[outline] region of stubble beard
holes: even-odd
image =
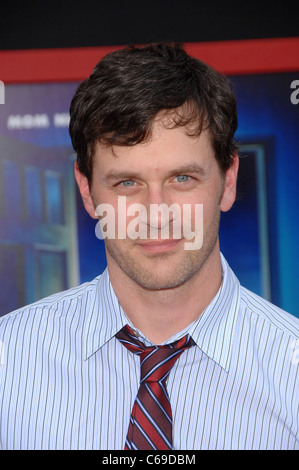
[[[186,250],[180,251],[180,256],[176,251],[152,254],[148,258],[148,262],[138,257],[129,250],[125,248],[125,243],[122,244],[123,247],[113,240],[105,239],[105,244],[107,252],[107,258],[111,258],[112,262],[127,276],[145,289],[150,290],[163,290],[176,288],[184,284],[194,276],[200,272],[214,250],[218,240],[220,216],[220,210],[216,210],[214,216],[210,225],[207,229],[203,239],[203,244],[201,248],[196,250]],[[167,268],[164,267],[167,262]],[[183,239],[180,243],[184,243]]]

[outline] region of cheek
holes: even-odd
[[[203,213],[202,216],[203,232],[207,232],[211,229],[219,226],[220,214],[221,210],[220,209],[220,203],[222,195],[219,191],[215,192],[216,191],[212,191],[206,194],[202,198],[202,209]]]
[[[141,221],[146,228],[147,214],[143,212],[144,206],[137,203],[128,203],[127,198],[123,196],[119,196],[116,198],[109,198],[110,203],[100,203],[97,207],[97,213],[101,221],[101,226],[107,235],[108,238],[116,240],[127,240],[128,238],[133,240],[137,237],[136,233],[140,233],[140,228],[139,224]],[[100,200],[104,201],[106,199],[103,198]]]
[[[189,201],[192,205],[201,204],[203,205],[204,210],[207,215],[214,213],[215,209],[219,209],[223,191],[222,192],[222,187],[210,184],[204,188],[196,192],[195,198],[193,196],[191,201]]]

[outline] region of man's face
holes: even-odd
[[[237,173],[236,163],[224,176],[220,171],[210,142],[208,131],[204,131],[196,138],[188,136],[185,128],[179,127],[172,129],[166,128],[161,120],[155,120],[151,139],[147,142],[128,147],[115,146],[113,149],[97,144],[94,159],[92,186],[89,193],[84,177],[77,178],[85,206],[91,216],[95,218],[95,207],[106,203],[113,207],[115,215],[115,238],[105,238],[108,267],[119,270],[145,288],[154,290],[172,288],[181,285],[198,273],[213,251],[217,248],[220,211],[229,210],[235,199],[235,181]],[[183,210],[188,204],[191,213],[190,226],[195,231],[196,207],[201,203],[203,208],[203,226],[196,228],[202,232],[203,242],[199,249],[186,249],[186,242],[191,242],[185,238]],[[174,219],[178,219],[176,214],[169,211],[169,237],[162,239],[162,230],[167,220],[159,213],[150,218],[151,208],[159,204],[180,208],[181,229],[174,234]],[[141,204],[145,211],[135,228],[140,231],[141,225],[146,238],[133,238],[130,234],[129,225],[138,214],[128,216],[124,213],[132,204]],[[118,225],[120,216],[125,220],[127,235],[125,239],[118,239]],[[125,196],[126,210],[122,204],[122,214],[118,214],[120,196]],[[151,233],[156,233],[151,240]]]

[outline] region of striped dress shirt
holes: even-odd
[[[1,362],[0,369],[0,445],[2,449],[95,449],[110,450],[123,449],[132,407],[139,385],[139,358],[121,345],[115,335],[128,321],[114,293],[107,270],[91,282],[55,295],[6,315],[0,319]],[[173,418],[173,441],[175,450],[220,449],[299,449],[299,320],[242,287],[222,256],[223,282],[216,296],[198,319],[181,332],[169,339],[166,343],[177,340],[188,332],[197,345],[184,352],[177,361],[170,373],[167,386],[172,406]],[[149,341],[135,329],[137,335],[149,345]]]

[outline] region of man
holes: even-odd
[[[299,449],[298,425],[299,383],[297,352],[299,333],[299,321],[241,286],[220,252],[218,236],[220,213],[231,208],[235,200],[238,165],[237,145],[234,140],[237,122],[235,97],[227,80],[204,63],[189,57],[180,46],[158,44],[139,48],[131,47],[108,55],[98,64],[90,77],[79,86],[71,105],[70,133],[77,156],[75,174],[86,211],[95,219],[99,218],[106,248],[107,270],[90,283],[50,297],[1,318],[0,336],[5,352],[0,378],[0,440],[3,449],[155,449],[159,450],[230,449]],[[202,218],[197,216],[199,207],[203,208]]]

